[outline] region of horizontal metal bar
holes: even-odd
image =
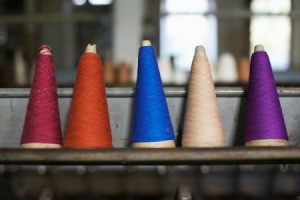
[[[0,88],[0,98],[28,98],[30,93],[30,88]],[[215,87],[217,97],[240,97],[245,95],[245,90],[241,87]],[[128,88],[106,88],[107,97],[134,97],[134,87]],[[277,90],[280,97],[300,97],[300,87],[277,87]],[[188,94],[185,87],[165,87],[164,89],[167,97],[184,97]],[[64,97],[68,98],[72,96],[73,90],[72,88],[58,88],[58,96],[63,99]]]
[[[18,14],[0,15],[1,19],[0,24],[10,25],[11,24],[23,24],[52,23],[73,22],[94,20],[97,18],[86,11],[81,13],[64,14],[56,13],[51,13],[43,14],[45,13],[37,14]],[[208,16],[213,15],[221,19],[223,18],[244,19],[248,19],[252,17],[259,16],[266,16],[270,17],[285,16],[290,17],[297,20],[300,18],[300,11],[292,11],[289,13],[277,13],[265,12],[255,13],[248,10],[218,10],[220,11],[198,12],[161,12],[160,16],[177,15],[195,15]]]
[[[88,21],[96,19],[96,17],[87,12],[82,12],[78,13],[65,14],[57,13],[44,13],[22,14],[12,14],[0,15],[1,19],[0,24],[7,24],[5,25],[11,24],[46,23],[54,23],[69,22],[84,21]],[[300,11],[292,11],[287,13],[283,12],[282,13],[262,12],[252,12],[246,9],[232,9],[230,10],[222,10],[203,12],[168,12],[164,11],[160,13],[160,16],[177,15],[195,15],[208,16],[213,15],[219,18],[235,18],[248,19],[254,16],[268,16],[272,17],[283,16],[287,16],[296,19],[300,19]]]
[[[6,24],[4,25],[15,24],[27,24],[48,23],[53,23],[72,22],[77,22],[82,21],[84,22],[94,20],[97,18],[89,13],[63,14],[53,13],[49,13],[51,14],[43,14],[23,15],[0,15],[1,19],[0,24]]]
[[[208,16],[215,16],[219,18],[220,19],[226,18],[239,19],[249,19],[253,17],[261,16],[272,17],[279,17],[284,16],[292,18],[298,20],[300,17],[300,12],[298,11],[293,11],[285,13],[285,12],[278,13],[266,12],[251,12],[250,10],[242,9],[232,9],[230,10],[222,10],[203,12],[170,12],[164,11],[160,13],[160,16],[168,16],[185,15],[189,15]]]
[[[44,165],[119,165],[170,165],[176,164],[181,165],[204,164],[206,165],[219,164],[285,164],[300,163],[300,147],[294,146],[292,147],[269,147],[259,148],[237,147],[202,149],[185,149],[181,148],[173,149],[132,149],[128,148],[120,149],[39,149],[0,149],[0,164]]]

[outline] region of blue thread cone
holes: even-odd
[[[161,79],[159,71],[154,48],[151,46],[143,46],[139,48],[138,69],[138,73],[136,86],[135,101],[134,111],[133,126],[131,138],[131,143],[159,142],[169,140],[174,140],[174,133],[169,113]]]

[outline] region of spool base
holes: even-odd
[[[265,139],[261,140],[256,140],[250,141],[245,143],[245,146],[250,147],[259,146],[263,147],[264,146],[288,146],[288,141],[280,139]]]
[[[206,142],[208,143],[203,142],[199,142],[195,141],[196,142],[182,143],[182,147],[185,148],[214,148],[223,147],[225,146],[225,142],[218,142],[212,143]]]
[[[26,144],[21,144],[21,147],[24,148],[42,149],[53,149],[59,148],[63,147],[59,144],[55,144],[39,143],[24,143]]]
[[[168,141],[154,142],[150,142],[134,143],[132,144],[133,148],[174,148],[176,147],[175,144],[174,140],[166,140]]]

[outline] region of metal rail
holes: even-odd
[[[88,13],[65,14],[54,13],[50,13],[48,14],[38,14],[8,15],[3,15],[2,14],[0,23],[1,25],[22,24],[26,24],[31,23],[29,24],[48,23],[53,23],[74,22],[85,22],[89,21],[96,20],[96,17]]]
[[[44,23],[54,23],[71,22],[84,21],[82,22],[94,20],[97,18],[86,11],[81,13],[64,14],[58,13],[49,13],[45,14],[45,13],[40,14],[36,13],[30,15],[28,14],[14,14],[2,15],[1,18],[0,24],[6,25],[17,24],[25,24],[29,23],[33,24]],[[272,13],[270,12],[254,13],[248,10],[218,10],[220,11],[200,12],[182,12],[174,13],[162,12],[159,16],[166,16],[171,14],[174,15],[194,15],[207,16],[214,15],[219,18],[248,19],[254,16],[269,16],[267,17],[286,16],[298,20],[300,17],[300,11],[292,11],[289,13]]]
[[[195,165],[230,164],[287,164],[300,163],[300,146],[292,146],[290,147],[267,147],[261,148],[235,147],[200,149],[185,149],[181,148],[171,149],[132,149],[128,148],[116,149],[20,149],[0,149],[0,164],[11,164],[34,165],[117,165]]]
[[[30,93],[30,88],[0,88],[0,98],[28,98]],[[216,87],[215,89],[217,97],[238,97],[245,96],[245,90],[241,87]],[[134,97],[134,87],[128,87],[126,88],[106,88],[107,97]],[[280,97],[300,97],[300,87],[277,87],[277,90]],[[165,87],[165,93],[167,97],[185,97],[187,93],[186,88],[182,87]],[[73,92],[73,88],[58,88],[58,96],[62,98],[67,97],[71,97]]]

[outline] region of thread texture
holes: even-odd
[[[224,146],[225,142],[222,125],[221,121],[214,88],[214,85],[208,60],[205,54],[199,55],[196,53],[193,60],[191,71],[186,111],[183,133],[182,144],[183,147],[207,147]]]
[[[136,86],[135,101],[134,110],[133,125],[131,139],[131,143],[144,142],[156,142],[168,140],[174,140],[174,134],[169,113],[161,79],[159,71],[154,48],[151,46],[143,46],[139,48],[138,69],[138,73]]]
[[[94,53],[84,53],[81,57],[79,61],[76,80],[74,90],[67,126],[66,134],[64,140],[64,147],[81,148],[112,148],[112,139],[111,132],[108,109],[107,105],[106,94],[103,75],[102,62],[99,56]]]
[[[30,92],[30,96],[28,104],[27,109],[23,131],[21,139],[21,144],[34,143],[61,144],[61,128],[59,112],[58,104],[57,89],[56,85],[54,68],[53,59],[53,55],[43,55],[39,54],[37,58],[37,62],[34,74],[34,76]],[[46,51],[51,52],[51,48],[47,46],[41,46],[40,51]]]
[[[269,57],[265,51],[258,51],[253,53],[251,59],[250,72],[250,76],[248,92],[247,97],[246,118],[244,130],[244,141],[246,142],[255,140],[266,139],[281,139],[288,140],[287,132],[281,108],[278,95]]]

